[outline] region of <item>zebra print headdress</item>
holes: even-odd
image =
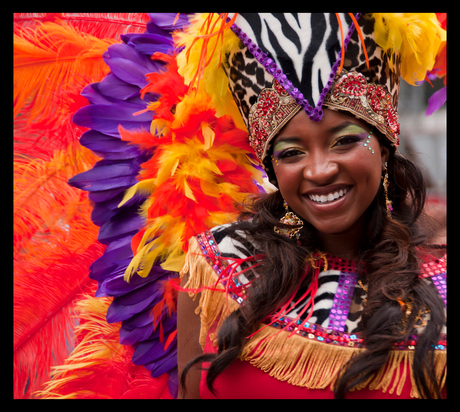
[[[231,29],[241,40],[240,49],[230,52],[224,65],[232,92],[250,133],[251,144],[262,163],[271,139],[299,110],[304,109],[312,121],[320,121],[323,116],[323,105],[336,109],[348,111],[378,128],[394,146],[398,145],[399,125],[397,121],[397,109],[400,73],[398,56],[394,59],[395,63],[390,71],[390,61],[375,41],[372,21],[364,16],[341,13],[239,13]],[[342,77],[350,72],[350,77]]]

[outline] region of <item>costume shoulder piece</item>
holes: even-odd
[[[360,315],[366,296],[365,276],[353,262],[326,254],[319,267],[323,269],[318,278],[314,307],[308,308],[310,299],[296,299],[306,291],[300,290],[293,302],[297,302],[282,316],[275,315],[272,319],[261,325],[258,331],[251,336],[240,357],[280,380],[298,386],[314,389],[324,389],[332,386],[338,373],[348,361],[366,348],[360,332]],[[189,273],[189,281],[185,286],[192,294],[200,292],[201,328],[200,343],[204,346],[208,335],[215,343],[217,331],[230,312],[239,309],[250,292],[250,286],[254,278],[251,270],[264,256],[252,255],[253,247],[244,235],[233,230],[232,225],[224,225],[202,233],[193,238],[182,275]],[[407,378],[411,380],[411,397],[419,397],[412,374],[400,373],[400,366],[407,365],[411,367],[418,336],[416,330],[410,340],[396,343],[383,370],[357,388],[379,389],[400,394]],[[445,255],[435,256],[423,251],[421,263],[421,276],[435,285],[446,304],[444,285],[446,277]],[[446,374],[447,335],[445,328],[435,349],[435,358],[438,376],[444,386]],[[429,314],[422,314],[419,327],[423,327]],[[321,374],[325,367],[329,370],[328,374]]]

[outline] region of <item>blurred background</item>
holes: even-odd
[[[446,144],[447,136],[446,107],[447,103],[441,108],[429,116],[425,115],[429,97],[436,91],[444,86],[443,79],[433,81],[431,86],[427,81],[417,87],[411,86],[401,79],[399,107],[399,118],[401,129],[399,150],[401,154],[415,163],[423,170],[427,183],[428,202],[427,209],[428,213],[435,218],[439,226],[434,240],[445,243],[446,227],[446,177],[447,149]]]

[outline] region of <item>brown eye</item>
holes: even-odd
[[[281,159],[285,159],[297,156],[303,154],[303,152],[297,149],[287,149],[280,153],[278,158]]]

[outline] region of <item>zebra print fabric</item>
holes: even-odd
[[[314,323],[326,328],[331,327],[330,323],[331,319],[331,310],[337,295],[339,280],[341,274],[340,270],[329,269],[320,273],[318,280],[318,289],[314,299],[314,306],[312,315],[308,321]],[[246,236],[243,232],[233,230],[232,225],[228,224],[213,228],[211,232],[223,258],[236,259],[244,259],[258,253],[251,241]],[[355,286],[352,299],[345,309],[348,313],[344,332],[349,333],[355,333],[360,331],[360,325],[362,308],[362,304],[367,295],[365,291],[361,287]],[[296,318],[311,298],[309,296],[295,306],[291,305],[289,312],[285,315],[291,318]],[[250,275],[250,271],[239,275],[240,282],[244,284],[254,277]],[[254,263],[252,262],[244,262],[237,268],[236,273],[240,272]],[[298,291],[296,299],[293,302],[297,301],[305,292],[307,287],[303,287]],[[306,318],[310,312],[310,307],[301,317],[302,320]]]
[[[235,23],[261,50],[274,60],[295,87],[300,91],[311,106],[315,107],[321,99],[321,93],[329,80],[334,65],[340,57],[342,40],[336,13],[240,13],[237,17]],[[343,36],[347,37],[352,21],[347,13],[339,13],[343,29]]]

